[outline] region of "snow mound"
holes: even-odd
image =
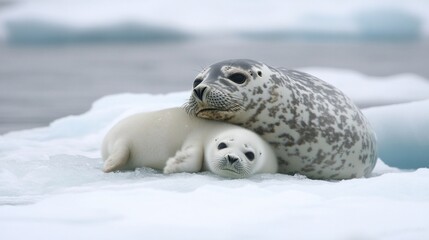
[[[377,134],[378,150],[378,156],[384,160],[389,165],[404,169],[415,169],[425,167],[429,167],[429,100],[428,100],[382,107],[378,107],[365,110],[364,113],[368,118]]]

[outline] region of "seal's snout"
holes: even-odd
[[[231,155],[227,155],[228,162],[231,164],[235,163],[238,159],[239,161],[239,158],[235,156]]]
[[[206,91],[207,87],[205,86],[201,86],[194,88],[194,90],[193,91],[195,96],[201,101],[203,101],[204,94]]]

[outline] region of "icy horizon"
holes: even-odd
[[[0,19],[0,32],[4,39],[13,44],[44,44],[106,42],[142,42],[181,41],[189,39],[210,38],[210,39],[235,38],[249,40],[306,40],[329,41],[414,41],[427,38],[429,34],[429,3],[420,0],[406,1],[388,0],[376,1],[341,1],[331,0],[322,2],[309,0],[296,2],[271,0],[267,1],[205,1],[202,5],[198,0],[174,1],[129,1],[125,4],[118,1],[72,1],[68,0],[52,1],[29,1],[21,2],[4,9]]]

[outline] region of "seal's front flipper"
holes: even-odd
[[[174,157],[169,158],[163,171],[166,174],[182,172],[197,172],[201,171],[203,160],[203,148],[200,144],[196,143],[191,145],[186,144],[183,148],[176,153]]]
[[[119,142],[114,146],[113,150],[104,163],[103,171],[107,173],[112,171],[119,170],[126,164],[128,160],[130,155],[130,151],[126,144],[120,143]]]

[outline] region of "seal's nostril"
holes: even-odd
[[[203,96],[205,91],[207,87],[198,87],[193,90],[198,99],[202,101],[203,100]]]
[[[234,156],[228,155],[227,157],[229,162],[232,164],[238,160],[238,158]]]

